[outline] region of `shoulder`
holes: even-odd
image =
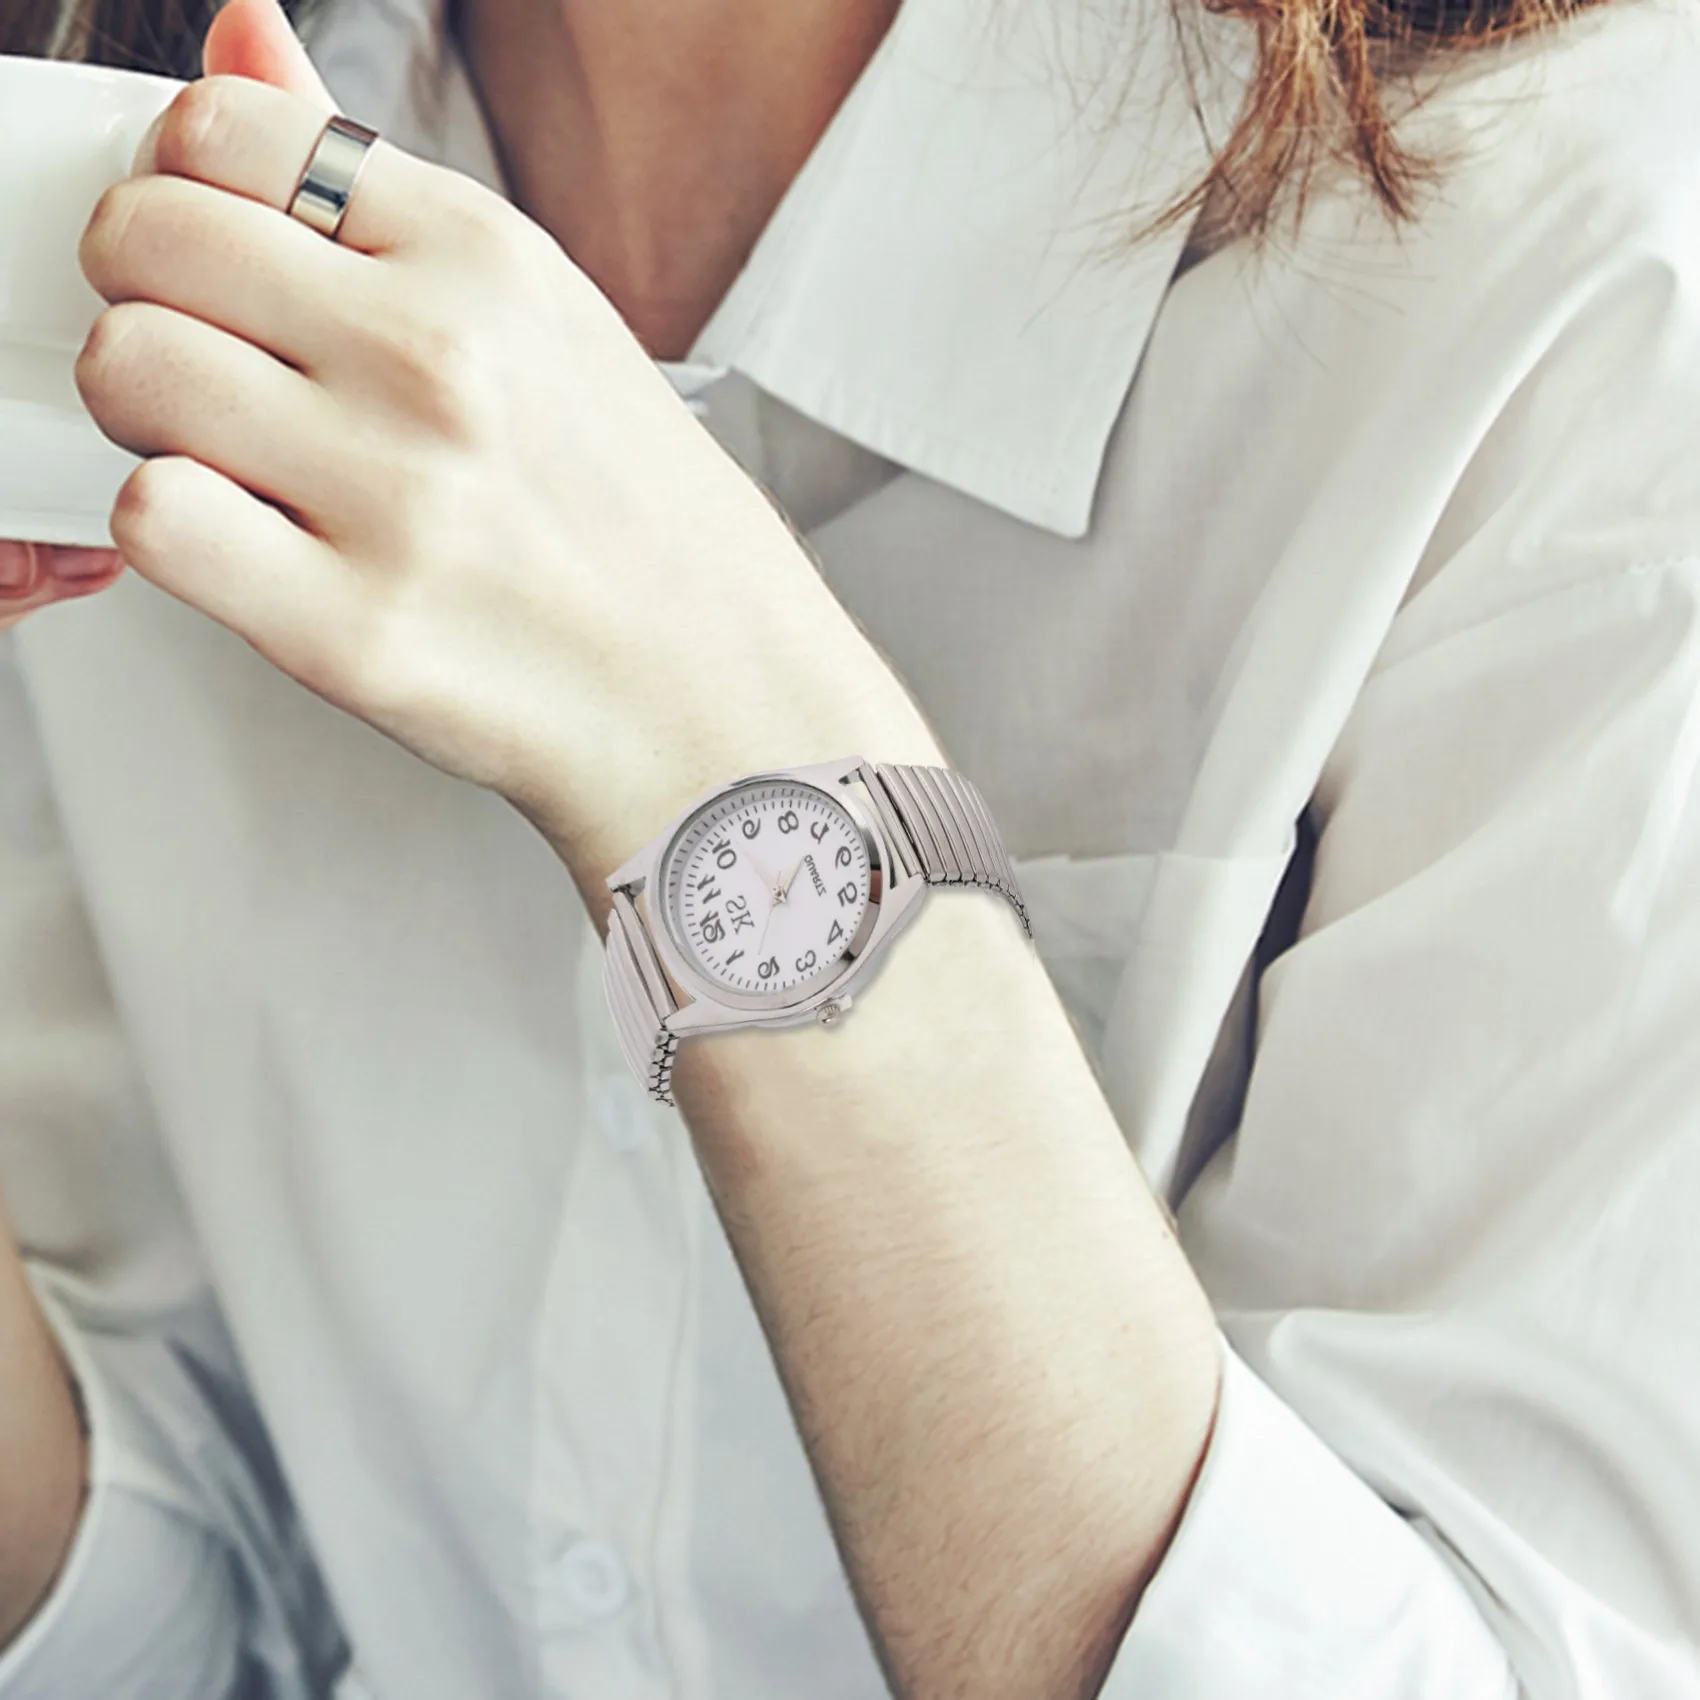
[[[1700,0],[1606,0],[1562,25],[1499,48],[1474,50],[1432,67],[1397,132],[1405,145],[1437,166],[1414,222],[1396,230],[1361,190],[1320,196],[1298,260],[1285,267],[1283,306],[1319,345],[1334,333],[1342,385],[1350,378],[1358,435],[1380,432],[1395,475],[1436,517],[1409,593],[1445,579],[1457,594],[1426,600],[1433,616],[1465,623],[1563,584],[1657,562],[1700,560],[1700,482],[1693,477],[1693,444],[1700,436]]]
[[[1550,223],[1562,210],[1572,239],[1594,238],[1601,250],[1637,235],[1655,244],[1664,236],[1694,265],[1700,259],[1700,65],[1700,0],[1601,0],[1558,25],[1492,48],[1463,52],[1437,62],[1422,76],[1415,105],[1401,124],[1400,137],[1439,166],[1438,203],[1494,212],[1512,227]]]
[[[1642,323],[1689,321],[1700,335],[1700,0],[1600,0],[1562,23],[1500,44],[1432,56],[1416,72],[1387,78],[1385,97],[1400,145],[1427,169],[1411,221],[1395,226],[1357,172],[1334,163],[1319,181],[1291,259],[1297,276],[1336,292],[1369,282],[1401,318],[1435,327],[1496,322],[1499,351],[1515,365],[1552,339],[1562,325],[1611,297],[1629,303]]]

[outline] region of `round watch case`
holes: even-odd
[[[887,866],[877,832],[845,794],[834,797],[819,786],[789,776],[762,776],[730,786],[685,815],[659,859],[649,907],[652,931],[657,912],[673,946],[693,975],[718,999],[755,1010],[788,1010],[807,1003],[822,989],[834,983],[860,956],[877,923]],[[786,818],[799,842],[785,848],[796,857],[784,893],[765,892],[771,908],[761,921],[738,919],[764,941],[780,908],[798,895],[807,903],[811,881],[837,936],[821,942],[821,963],[802,978],[764,990],[747,973],[736,977],[747,984],[735,984],[706,964],[700,916],[696,916],[698,939],[690,937],[693,889],[718,890],[704,881],[731,880],[770,818],[782,835]],[[809,837],[820,848],[833,836],[849,858],[843,890],[857,886],[849,928],[833,917],[828,899],[839,895],[815,863]],[[703,869],[702,857],[723,822],[727,834],[712,870]],[[758,977],[761,963],[737,946]],[[774,879],[758,869],[758,886],[769,887]],[[806,867],[810,878],[799,894],[799,881]]]
[[[929,887],[916,874],[902,876],[877,817],[855,790],[860,760],[850,759],[747,776],[700,797],[678,816],[673,826],[608,881],[629,891],[642,910],[649,941],[664,970],[684,998],[666,1020],[666,1030],[681,1038],[693,1033],[742,1026],[788,1026],[815,1020],[830,1026],[851,1006],[853,993],[873,970],[886,942],[916,913]],[[689,945],[682,942],[668,885],[699,821],[719,805],[759,792],[763,787],[805,788],[818,793],[850,822],[867,860],[867,894],[858,923],[842,955],[803,985],[781,993],[744,992],[710,976],[699,966]]]

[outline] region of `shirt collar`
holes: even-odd
[[[819,144],[692,353],[693,362],[732,366],[793,407],[894,461],[1067,538],[1086,532],[1106,446],[1188,233],[1184,220],[1134,241],[1135,224],[1196,184],[1243,88],[1238,36],[1214,20],[1209,86],[1191,87],[1165,0],[1108,6],[1093,0],[905,0],[891,31]]]
[[[792,186],[678,375],[730,368],[821,424],[887,458],[1066,538],[1087,531],[1105,449],[1188,232],[1183,221],[1133,240],[1135,224],[1196,183],[1243,90],[1242,39],[1199,6],[1212,52],[1184,57],[1164,0],[999,0],[905,0],[891,29]],[[398,142],[502,187],[495,153],[464,69],[444,41],[442,0],[331,0],[305,37],[339,103]]]

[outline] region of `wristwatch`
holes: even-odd
[[[604,971],[607,998],[625,1057],[649,1094],[672,1105],[671,1071],[682,1038],[731,1028],[835,1024],[932,885],[976,885],[1005,897],[1030,938],[1028,916],[999,836],[977,788],[950,768],[873,763],[854,757],[744,777],[702,796],[608,881],[613,896]]]

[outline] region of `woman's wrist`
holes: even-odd
[[[747,692],[737,716],[720,711],[693,714],[691,700],[678,701],[674,736],[661,745],[636,728],[629,739],[612,730],[595,771],[565,771],[548,748],[537,747],[524,766],[534,779],[507,792],[509,799],[541,831],[567,867],[600,929],[608,907],[607,877],[698,797],[749,774],[861,755],[877,760],[937,765],[947,762],[936,738],[900,682],[833,603],[816,622],[815,642],[794,648],[795,665],[775,670],[759,692]]]

